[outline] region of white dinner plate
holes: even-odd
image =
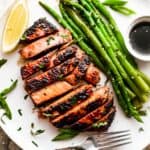
[[[23,149],[28,150],[54,150],[57,148],[65,147],[66,146],[75,145],[80,143],[86,138],[86,134],[81,134],[75,138],[71,140],[59,142],[52,142],[51,139],[55,137],[58,133],[56,128],[54,127],[46,120],[39,119],[36,113],[37,112],[33,113],[32,108],[34,107],[30,99],[24,100],[24,96],[26,93],[23,87],[23,83],[20,74],[20,65],[18,64],[19,56],[18,51],[7,55],[0,54],[3,57],[8,59],[8,61],[0,70],[0,90],[1,90],[11,84],[11,79],[18,79],[19,81],[17,88],[8,96],[7,101],[12,111],[13,117],[12,121],[7,119],[8,118],[4,118],[6,124],[0,123],[0,125],[9,137],[17,144]],[[150,142],[150,110],[148,110],[148,106],[150,106],[150,102],[145,103],[145,107],[148,111],[148,115],[145,117],[143,117],[144,123],[142,124],[137,122],[133,119],[126,118],[121,109],[118,105],[117,99],[115,97],[115,103],[117,110],[115,118],[109,130],[110,131],[114,131],[126,129],[130,129],[132,134],[132,139],[133,143],[122,147],[117,149],[124,150],[140,150]],[[137,16],[146,15],[150,15],[150,0],[129,0],[128,6],[137,12],[137,14],[129,17],[126,17],[115,12],[111,11],[117,22],[124,36],[127,31],[129,25]],[[45,17],[52,23],[59,26],[57,22],[47,13],[40,7],[37,0],[28,0],[28,2],[30,13],[30,21],[29,25],[32,25],[34,21],[41,17]],[[4,14],[5,9],[10,5],[10,0],[0,0],[0,17],[2,13],[3,15],[0,22],[0,36],[2,31],[4,24],[5,19]],[[35,125],[35,129],[43,129],[46,131],[38,136],[34,137],[30,134],[31,126],[32,121]],[[137,61],[141,70],[150,76],[150,63],[146,63]],[[48,4],[56,10],[58,10],[58,0],[45,0]],[[23,116],[18,115],[18,109],[22,109]],[[144,131],[139,133],[139,127],[143,127]],[[32,141],[34,141],[39,145],[36,148]],[[16,131],[20,127],[23,129],[20,131]],[[88,148],[90,150],[94,149],[92,146]],[[3,111],[0,111],[0,115],[2,115]]]

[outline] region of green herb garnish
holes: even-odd
[[[56,78],[59,80],[63,80],[64,77],[63,74],[61,74]]]
[[[126,7],[125,8],[125,4],[127,4],[127,1],[121,0],[105,0],[103,3],[103,4],[108,6],[112,9],[122,14],[127,16],[130,15],[134,14],[136,13],[132,10]]]
[[[115,5],[119,6],[122,6],[128,3],[126,2],[128,1],[120,0],[106,0],[102,3],[105,5],[112,6],[117,6]]]
[[[20,126],[17,130],[17,131],[21,131],[22,129]]]
[[[0,118],[0,121],[4,124],[5,124],[5,120],[4,122],[3,117],[5,116],[5,112]]]
[[[20,109],[18,109],[18,113],[21,117],[23,115],[22,112],[22,110]]]
[[[141,126],[138,131],[140,132],[144,132],[144,130]]]
[[[80,132],[80,131],[69,129],[61,129],[60,128],[59,133],[56,137],[52,139],[52,141],[56,141],[67,140],[73,138],[79,134]]]
[[[33,136],[36,136],[45,132],[45,130],[38,129],[40,130],[36,130],[35,133],[32,129],[31,132],[32,137]]]
[[[74,97],[70,98],[70,103],[73,105],[77,103],[78,99],[76,96],[72,96]]]
[[[116,11],[124,15],[128,16],[136,13],[132,10],[126,7],[122,6],[112,6],[111,8]]]
[[[10,109],[6,101],[6,97],[7,99],[6,95],[9,94],[13,89],[14,91],[14,87],[15,88],[17,84],[17,80],[15,80],[11,85],[11,86],[5,89],[1,92],[0,93],[0,105],[3,110],[4,108],[5,113],[4,113],[8,118],[9,119],[11,120],[12,118],[12,114]]]
[[[24,98],[25,101],[27,99],[29,95],[25,95]]]
[[[8,94],[13,90],[14,90],[18,82],[18,80],[15,80],[11,85],[11,86],[5,89],[1,92],[0,93],[1,96],[4,96]]]
[[[53,39],[54,41],[54,37],[49,37],[46,42],[47,42],[47,45],[50,45],[50,43]]]
[[[65,39],[69,37],[68,36],[67,34],[65,35],[60,35],[61,37]]]
[[[99,128],[107,125],[109,123],[107,122],[97,122],[93,124],[92,127],[95,128]]]
[[[34,128],[34,123],[31,123],[31,128]]]
[[[33,143],[37,148],[38,146],[38,144],[34,141],[32,141],[32,145]]]
[[[147,111],[145,110],[140,110],[139,113],[141,116],[146,116],[147,115]]]
[[[0,67],[2,67],[7,61],[7,59],[0,59]]]
[[[39,64],[39,68],[42,69],[46,68],[45,67],[45,65],[46,64],[43,63]]]
[[[7,118],[11,120],[12,118],[12,114],[10,109],[6,101],[6,97],[0,95],[0,105],[2,108],[3,110],[4,108],[5,113],[3,115],[7,116]]]
[[[23,41],[24,39],[25,41],[27,37],[26,34],[23,34],[21,38],[19,39]]]

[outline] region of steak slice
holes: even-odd
[[[22,58],[27,59],[33,58],[34,57],[40,54],[49,50],[51,50],[62,45],[66,44],[66,43],[71,41],[72,39],[71,33],[67,30],[63,29],[58,32],[52,35],[47,36],[42,38],[38,40],[33,42],[34,43],[29,44],[20,50],[20,55],[21,53]]]
[[[42,18],[38,19],[38,20],[34,22],[34,24],[25,31],[22,38],[21,37],[21,41],[26,42],[30,42],[34,40],[38,39],[49,34],[51,34],[56,32],[59,30],[55,27],[57,26],[55,26],[46,20],[46,18]]]
[[[45,107],[40,109],[40,113],[44,115],[42,116],[48,116],[48,114],[50,114],[52,119],[53,118],[54,118],[59,116],[71,109],[75,106],[83,102],[92,94],[93,90],[92,91],[93,86],[92,85],[88,85],[86,84],[84,85],[83,85],[74,90],[62,97],[58,99],[54,102]]]
[[[94,92],[93,93],[89,98],[82,103],[76,106],[70,110],[58,117],[51,121],[52,124],[58,128],[61,128],[65,126],[69,126],[74,123],[78,120],[86,115],[103,104],[104,103],[105,103],[108,97],[109,93],[109,88],[105,87],[103,87],[98,90]]]
[[[56,81],[63,80],[63,78],[74,70],[77,65],[79,61],[77,58],[71,58],[73,59],[69,59],[63,63],[58,66],[54,67],[47,71],[32,78],[28,80],[26,80],[25,87],[26,90],[30,93],[31,93],[40,89]]]
[[[76,53],[77,49],[78,48],[72,45],[60,51],[57,50],[50,52],[46,55],[36,60],[30,62],[24,65],[21,69],[22,80],[23,79],[25,79],[29,77],[35,73],[41,70],[45,70],[44,71],[56,66],[60,64],[70,58],[74,57]]]

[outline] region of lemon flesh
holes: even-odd
[[[28,22],[28,12],[26,4],[24,1],[18,1],[13,7],[10,12],[9,16],[7,20],[6,25],[4,29],[2,45],[2,50],[4,53],[11,52],[17,45],[18,44],[21,37],[27,26]]]

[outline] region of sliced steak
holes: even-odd
[[[53,49],[57,47],[67,43],[68,42],[72,40],[72,38],[71,33],[67,30],[63,30],[63,29],[58,32],[52,35],[50,35],[46,37],[44,37],[26,46],[20,50],[20,55],[21,53],[22,58],[27,59],[32,58],[38,55],[43,52],[46,52],[48,50]]]
[[[57,26],[55,26],[46,20],[46,18],[40,18],[39,20],[35,21],[33,25],[26,30],[21,39],[21,41],[26,42],[30,42],[34,40],[38,39],[49,34],[51,34],[56,32],[59,30],[55,27]]]
[[[107,100],[109,93],[109,89],[107,87],[103,87],[98,90],[94,92],[93,93],[89,98],[82,103],[76,106],[72,109],[68,111],[64,114],[58,117],[51,121],[52,124],[58,128],[61,128],[65,126],[68,126],[74,123],[78,120],[86,115],[103,104]]]
[[[25,89],[30,93],[31,93],[40,89],[56,81],[63,80],[63,78],[74,70],[77,65],[79,61],[77,58],[73,58],[71,59],[70,59],[66,61],[60,65],[53,68],[43,73],[32,78],[28,80],[26,80],[26,82]]]
[[[44,116],[48,116],[48,114],[51,114],[51,118],[54,118],[60,115],[61,115],[67,111],[72,109],[75,106],[83,102],[92,94],[93,90],[92,91],[93,86],[92,85],[88,85],[86,84],[84,85],[83,85],[72,91],[59,99],[58,99],[54,102],[43,108],[42,107],[40,111]]]

